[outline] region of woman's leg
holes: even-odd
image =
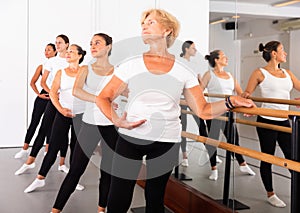
[[[100,136],[98,132],[97,126],[83,123],[80,131],[78,135],[78,139],[74,149],[73,157],[72,161],[70,165],[70,170],[66,176],[61,186],[55,201],[53,208],[61,211],[64,207],[72,193],[75,191],[76,186],[78,183],[80,178],[86,169],[87,166],[95,148],[100,140]]]
[[[120,136],[117,143],[116,148],[116,152],[114,156],[113,163],[110,190],[108,198],[107,213],[127,213],[131,203],[135,184],[142,164],[142,158],[144,154],[139,148],[141,146],[136,144],[129,142]]]

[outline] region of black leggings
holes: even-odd
[[[48,101],[44,114],[41,125],[40,126],[38,134],[35,139],[34,143],[31,150],[30,156],[35,158],[42,147],[44,143],[45,138],[47,137],[47,139],[46,143],[50,144],[49,143],[49,141],[51,134],[52,126],[55,115],[57,111],[55,107],[52,103],[51,101]]]
[[[30,143],[38,125],[41,119],[41,118],[45,111],[47,103],[51,100],[49,100],[43,99],[37,96],[34,102],[34,105],[31,118],[31,121],[26,133],[25,140],[24,142],[28,144]],[[47,94],[47,92],[45,90],[41,90],[40,94]]]
[[[199,130],[199,134],[202,136],[207,137],[208,133],[207,135],[206,125],[203,119],[202,119],[195,115],[192,115],[197,124]],[[181,113],[181,117],[180,115],[182,126],[182,131],[186,131],[187,127],[187,114],[183,113]],[[181,144],[181,148],[182,152],[186,152],[187,139],[184,137],[182,137]],[[181,109],[183,110],[187,110],[188,108],[187,106],[183,105],[181,105]]]
[[[69,131],[71,127],[70,151],[71,149],[69,161],[71,165],[74,149],[77,138],[76,137],[76,133],[78,134],[81,125],[82,119],[82,114],[77,114],[75,118],[64,117],[61,113],[57,112],[54,119],[53,124],[48,151],[43,160],[40,170],[38,174],[45,177],[56,160],[59,149],[61,157],[66,157],[68,147],[69,137]]]
[[[279,146],[281,149],[286,159],[291,159],[291,135],[292,134],[279,131],[267,129],[256,127],[259,139],[261,152],[273,155],[275,154],[276,142],[277,141]],[[273,192],[272,173],[272,164],[262,161],[261,160],[260,167],[260,173],[262,181],[267,192]],[[259,116],[257,118],[257,122],[259,122],[277,125],[279,126],[290,127],[290,123],[289,120],[281,121],[277,121],[263,118]]]
[[[145,190],[144,190],[146,202],[146,213],[164,213],[164,199],[165,189],[170,175],[175,165],[178,165],[178,159],[180,143],[156,142],[136,139],[120,136],[116,148],[116,153],[113,162],[113,172],[110,191],[108,201],[107,213],[126,213],[130,206],[132,199],[134,188],[142,163],[142,157],[146,154],[146,162],[147,174]]]
[[[223,132],[227,140],[228,140],[227,132],[228,130],[228,122],[223,121],[215,119],[211,120],[206,120],[208,131],[209,129],[209,136],[207,137],[217,140],[219,140],[220,132],[220,130],[223,130]],[[211,168],[216,166],[216,162],[217,148],[213,146],[207,145],[206,146],[210,159]],[[234,144],[239,146],[239,135],[237,129],[235,125],[233,125],[234,136],[233,141],[234,139]],[[233,157],[237,157],[236,158],[239,164],[243,163],[245,161],[242,155],[232,152],[231,152]],[[226,112],[225,116],[228,117],[228,115]]]
[[[62,210],[71,195],[74,191],[78,183],[80,178],[84,172],[95,149],[101,139],[102,157],[101,161],[100,170],[101,176],[99,184],[99,195],[98,206],[105,207],[107,206],[107,200],[110,186],[111,178],[111,173],[112,161],[118,137],[118,133],[113,125],[107,126],[99,126],[88,124],[83,122],[82,125],[75,148],[72,161],[70,166],[70,170],[63,182],[60,189],[54,204],[53,208],[57,209]]]

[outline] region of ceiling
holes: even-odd
[[[240,16],[241,17],[237,20],[240,22],[247,22],[249,21],[258,19],[259,20],[263,19],[280,20],[289,19],[290,17],[289,11],[286,6],[286,8],[282,8],[284,7],[278,9],[283,11],[281,12],[280,11],[280,16],[274,15],[267,15],[263,14],[264,10],[261,14],[255,14],[255,15],[247,13],[242,13],[237,8],[237,11],[233,12],[231,10],[231,13],[227,11],[225,12],[214,12],[214,11],[210,13],[210,22],[224,18],[230,17],[236,14]],[[232,8],[235,8],[235,5],[248,3],[253,5],[257,4],[257,7],[267,7],[271,9],[274,9],[273,4],[278,3],[285,2],[282,0],[210,0],[211,3],[216,3],[213,5],[220,5],[229,3],[233,4]],[[299,2],[288,6],[288,8],[292,9],[296,9],[299,10],[299,18],[300,16],[300,0]],[[295,16],[291,17],[295,19]],[[286,12],[284,12],[285,9]]]

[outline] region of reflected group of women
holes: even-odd
[[[159,213],[164,212],[164,196],[167,183],[174,166],[178,165],[182,126],[181,123],[180,100],[183,96],[188,106],[203,123],[224,114],[235,107],[255,107],[253,101],[247,98],[255,88],[250,82],[264,83],[264,77],[260,76],[260,81],[250,81],[244,94],[229,72],[225,72],[223,68],[227,65],[227,59],[222,51],[216,51],[210,54],[207,58],[214,70],[208,72],[201,78],[181,63],[168,50],[173,44],[179,33],[180,26],[178,20],[172,14],[160,9],[153,9],[143,12],[141,21],[142,37],[144,43],[150,47],[148,51],[124,61],[116,66],[112,65],[109,61],[109,56],[112,50],[112,38],[108,35],[101,33],[93,35],[90,44],[90,51],[94,59],[86,66],[78,66],[84,58],[86,52],[77,44],[70,45],[65,36],[59,35],[56,40],[56,48],[61,57],[45,66],[42,81],[42,85],[46,93],[50,94],[50,100],[47,104],[39,132],[42,132],[34,155],[29,157],[31,161],[25,163],[15,174],[21,174],[31,167],[38,151],[42,147],[45,136],[49,141],[49,147],[44,159],[37,177],[24,191],[28,193],[44,186],[47,173],[53,164],[59,150],[62,158],[66,157],[66,151],[69,143],[68,132],[71,127],[71,140],[70,169],[58,167],[68,173],[61,186],[52,209],[52,213],[61,212],[69,198],[76,188],[82,189],[78,183],[86,168],[96,146],[101,140],[102,156],[100,168],[101,177],[99,184],[98,212],[121,213],[127,213],[132,200],[134,186],[138,177],[144,156],[147,170],[145,191],[146,213]],[[280,52],[283,44],[279,44],[275,49],[265,49],[273,62],[264,68],[271,73],[270,67],[275,68],[279,63],[284,62],[284,54]],[[225,100],[219,100],[207,102],[203,94],[204,87],[219,92],[230,92],[230,96]],[[127,93],[127,102],[125,111],[120,115],[116,111],[114,100],[125,92]],[[251,175],[255,174],[240,155],[235,155],[240,165],[240,170]],[[277,196],[273,192],[268,199],[271,204],[277,206],[282,206]],[[294,85],[297,81],[290,71],[283,71],[285,73],[275,78],[291,78]],[[223,85],[227,88],[214,88],[219,80],[230,82]],[[219,129],[214,130],[213,125],[209,125],[209,136],[223,128],[218,123]],[[214,171],[216,156],[213,149],[211,162]],[[275,142],[278,134],[274,135]],[[215,175],[212,179],[218,179]],[[233,94],[236,89],[237,95]]]

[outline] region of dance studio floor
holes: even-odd
[[[38,156],[35,168],[19,176],[15,176],[14,172],[24,163],[25,159],[14,159],[14,154],[21,148],[4,148],[0,150],[0,181],[1,194],[0,205],[0,213],[49,213],[54,202],[58,190],[65,174],[57,170],[59,158],[48,174],[45,187],[39,189],[34,192],[26,194],[23,191],[35,178],[41,164],[43,153]],[[285,201],[288,207],[282,208],[273,207],[267,203],[264,189],[259,176],[258,161],[245,157],[247,161],[256,174],[256,176],[250,176],[240,173],[236,162],[232,162],[232,170],[230,192],[230,197],[250,207],[248,210],[239,210],[238,212],[246,213],[250,212],[261,213],[269,212],[274,213],[286,213],[290,212],[290,175],[287,170],[273,165],[274,176],[273,174],[274,187],[278,197]],[[193,181],[184,181],[188,184],[214,199],[222,199],[223,193],[223,189],[225,158],[225,152],[219,149],[219,155],[223,162],[219,166],[219,178],[216,182],[208,179],[210,167],[205,157],[202,144],[194,142],[188,142],[189,162],[190,166],[186,168],[180,167],[180,171],[193,178]],[[79,182],[86,187],[84,191],[75,191],[64,209],[63,213],[97,213],[97,197],[99,169],[98,170],[99,159],[99,155],[94,155],[85,173]],[[144,205],[143,189],[136,185],[132,207],[139,207]],[[241,145],[250,148],[258,149],[258,143],[254,140],[245,138],[241,138]],[[280,151],[276,154],[280,157]]]

